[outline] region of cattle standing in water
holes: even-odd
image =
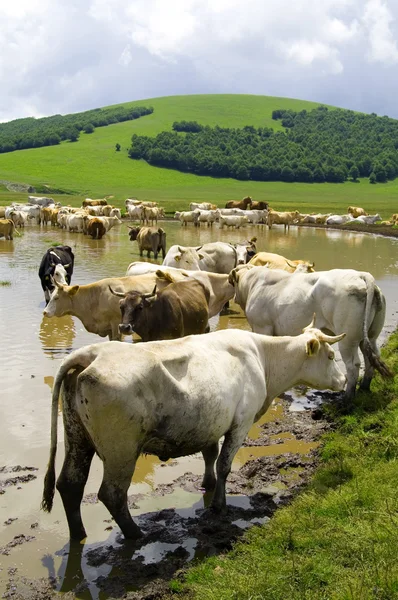
[[[345,331],[347,336],[339,343],[339,349],[346,368],[348,381],[345,397],[350,400],[355,393],[360,363],[358,353],[359,347],[364,357],[365,371],[361,386],[364,390],[369,388],[375,367],[384,376],[390,376],[389,368],[380,360],[377,339],[383,327],[385,318],[385,298],[371,274],[348,269],[335,269],[323,272],[290,274],[279,269],[271,270],[265,267],[257,267],[247,265],[233,270],[230,275],[230,283],[235,285],[235,300],[244,310],[252,330],[259,333],[276,336],[299,333],[312,314],[316,313],[318,326],[328,332]]]
[[[13,235],[15,232],[18,236],[20,235],[18,231],[15,228],[14,222],[10,219],[6,218],[8,219],[0,219],[0,237],[3,237],[7,240],[13,240]]]
[[[43,256],[39,268],[39,273],[38,273],[44,293],[46,304],[48,303],[55,286],[52,280],[56,265],[59,264],[63,265],[66,271],[66,279],[68,286],[70,283],[74,266],[74,255],[71,248],[68,246],[56,246],[48,249]]]
[[[153,253],[156,260],[159,252],[162,251],[162,257],[164,260],[166,253],[166,233],[162,228],[152,227],[134,227],[128,226],[130,230],[129,233],[130,241],[136,240],[138,244],[140,256],[142,256],[144,251],[148,252],[146,257],[150,258],[151,250]]]
[[[124,335],[130,335],[134,332],[138,334],[144,342],[151,341],[180,338],[188,335],[205,333],[208,328],[210,292],[201,282],[191,279],[175,282],[169,277],[167,288],[156,292],[156,285],[152,293],[144,294],[134,291],[126,293],[116,292],[111,289],[112,293],[121,298],[120,305],[122,322],[119,326],[120,333]],[[160,275],[167,279],[167,274],[160,273]]]
[[[214,491],[211,507],[217,513],[226,509],[226,480],[236,453],[244,441],[250,428],[267,410],[273,399],[299,382],[320,389],[343,390],[345,377],[334,359],[334,353],[330,345],[340,340],[345,334],[334,337],[325,335],[311,325],[299,336],[274,338],[240,330],[226,330],[169,341],[150,342],[136,345],[107,342],[88,346],[75,351],[64,360],[55,378],[52,397],[50,457],[44,484],[42,508],[49,513],[53,505],[55,482],[55,461],[57,445],[57,422],[61,387],[66,450],[64,464],[56,485],[61,495],[68,521],[71,539],[82,540],[86,535],[80,512],[80,506],[92,459],[95,453],[103,460],[104,474],[98,497],[105,505],[127,538],[137,538],[141,533],[128,511],[127,494],[139,454],[152,454],[164,461],[202,451],[205,463],[205,472],[202,484],[206,491]],[[220,454],[218,441],[224,436]],[[214,467],[217,459],[216,478]]]
[[[239,265],[247,263],[256,253],[256,245],[257,237],[251,239],[233,244],[218,241],[205,244],[199,247],[184,247],[175,245],[170,248],[163,262],[163,265],[188,270],[201,270],[216,273],[229,274],[232,269]]]

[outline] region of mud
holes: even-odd
[[[307,484],[317,464],[317,450],[312,450],[308,454],[286,453],[260,457],[245,463],[239,470],[231,472],[227,482],[227,512],[222,515],[215,514],[208,508],[212,494],[205,494],[201,487],[202,476],[187,472],[169,484],[157,485],[151,493],[153,498],[172,494],[178,488],[199,499],[186,509],[165,509],[154,512],[147,512],[135,517],[144,535],[135,543],[124,540],[112,519],[104,519],[104,530],[117,532],[110,542],[100,544],[85,553],[86,565],[97,570],[105,565],[108,573],[88,582],[81,568],[84,544],[73,543],[64,547],[62,557],[65,567],[62,578],[53,575],[49,564],[49,578],[29,579],[19,575],[18,569],[9,570],[5,598],[29,600],[39,598],[44,600],[56,598],[61,591],[65,600],[76,598],[112,598],[147,599],[162,598],[170,590],[169,581],[189,563],[230,550],[234,542],[252,525],[265,523],[280,505],[284,505]],[[283,446],[287,439],[317,444],[320,438],[332,425],[319,417],[319,411],[290,412],[289,408],[292,398],[286,393],[276,406],[277,418],[261,425],[254,438],[246,438],[245,447]],[[150,500],[147,494],[129,495],[129,509],[143,510]],[[12,539],[0,552],[7,555],[16,545],[30,541],[33,537],[24,532]],[[82,502],[89,504],[99,502],[95,494],[87,494]]]

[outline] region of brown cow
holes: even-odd
[[[154,254],[154,258],[157,259],[159,251],[162,251],[162,257],[164,260],[166,253],[166,233],[162,228],[152,227],[134,227],[128,226],[130,230],[129,235],[131,241],[137,240],[140,256],[142,256],[144,251],[147,251],[147,257],[150,258],[151,250]]]
[[[268,210],[269,205],[267,202],[263,201],[253,201],[251,205],[251,210]]]
[[[0,237],[4,236],[6,240],[13,240],[13,236],[14,232],[18,235],[20,235],[18,231],[15,228],[14,222],[10,219],[0,219]]]
[[[289,229],[291,224],[300,217],[299,211],[284,212],[280,212],[272,210],[269,210],[268,215],[268,225],[270,230],[273,224],[284,224],[284,230]]]
[[[87,234],[91,236],[94,239],[101,239],[106,232],[106,229],[104,224],[101,219],[97,218],[98,217],[94,217],[90,219],[89,219],[86,226],[87,226]]]
[[[368,214],[364,209],[360,207],[350,206],[347,210],[348,214],[350,214],[355,218],[356,218],[360,216],[367,216]]]
[[[249,195],[249,197],[245,197],[245,198],[238,202],[236,201],[230,201],[226,203],[225,208],[238,208],[244,210],[245,210],[250,206],[252,205],[252,199]]]
[[[82,207],[93,206],[104,206],[108,204],[107,200],[105,199],[97,199],[93,200],[88,198],[82,202]]]
[[[136,332],[144,342],[165,339],[174,339],[193,334],[200,334],[208,331],[209,306],[210,293],[206,286],[196,280],[190,279],[173,283],[156,293],[156,285],[151,295],[134,291],[126,293],[113,291],[110,286],[111,292],[122,298],[120,305],[122,322],[119,326],[119,332],[125,336]]]

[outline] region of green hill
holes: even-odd
[[[276,208],[299,206],[301,210],[314,209],[336,210],[346,204],[358,204],[367,208],[375,208],[375,197],[377,197],[377,210],[390,210],[398,189],[398,183],[392,182],[383,185],[371,186],[365,181],[360,184],[314,184],[271,182],[253,182],[204,177],[151,166],[143,161],[132,161],[127,155],[133,133],[154,136],[162,131],[171,130],[174,121],[196,121],[204,125],[238,127],[249,125],[283,129],[281,123],[271,119],[272,111],[277,109],[310,110],[316,107],[318,103],[283,98],[246,95],[193,95],[148,99],[123,104],[127,109],[133,106],[152,105],[154,113],[133,121],[128,121],[98,128],[91,134],[81,133],[78,143],[66,141],[56,146],[17,151],[0,155],[0,180],[61,189],[78,196],[76,203],[80,202],[80,196],[99,197],[113,194],[115,203],[120,204],[127,196],[160,201],[171,211],[178,207],[186,207],[190,201],[210,200],[221,205],[227,200],[240,198],[249,194],[257,200],[266,199]],[[10,193],[3,200],[0,192],[0,200],[2,204],[9,202]],[[120,152],[114,151],[116,142],[123,148]]]

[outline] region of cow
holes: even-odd
[[[25,227],[25,224],[27,220],[27,215],[24,211],[18,210],[13,210],[9,212],[9,216],[8,218],[12,220],[16,228],[17,227]]]
[[[247,224],[248,220],[247,216],[233,215],[227,216],[229,215],[220,215],[219,218],[219,227],[221,230],[224,226],[230,227],[234,227],[238,229],[246,224]]]
[[[200,227],[200,223],[207,223],[208,228],[209,227],[213,225],[213,224],[217,219],[219,215],[218,211],[216,210],[208,210],[196,209],[195,212],[197,211],[198,216],[195,224]]]
[[[262,201],[252,201],[251,206],[251,210],[268,210],[269,205],[268,202]]]
[[[102,239],[106,232],[105,226],[101,219],[97,217],[93,217],[89,219],[85,225],[86,233],[94,239]]]
[[[15,233],[19,236],[20,234],[15,228],[14,222],[10,219],[0,219],[0,237],[4,237],[7,240],[13,240],[13,234]]]
[[[104,206],[108,204],[107,200],[105,198],[103,199],[94,199],[86,198],[82,203],[82,207],[85,208],[91,206]]]
[[[360,207],[350,206],[347,209],[347,213],[352,215],[355,218],[361,216],[367,216],[368,214],[364,209]]]
[[[344,224],[353,220],[353,218],[351,214],[346,214],[348,215],[330,215],[326,220],[326,225],[340,225]]]
[[[98,343],[76,350],[64,359],[55,378],[52,396],[50,457],[45,477],[41,508],[49,513],[52,509],[55,489],[55,462],[57,446],[57,423],[61,391],[65,437],[65,460],[56,486],[62,498],[69,526],[70,538],[80,541],[86,537],[80,507],[93,455],[97,454],[103,462],[103,479],[98,495],[120,528],[125,538],[135,539],[142,534],[128,511],[127,495],[139,454],[154,454],[162,461],[201,452],[206,463],[202,485],[207,492],[214,491],[211,507],[216,513],[226,510],[225,486],[235,454],[243,443],[251,426],[267,411],[273,399],[300,382],[315,388],[340,391],[344,388],[345,378],[334,358],[333,344],[341,340],[344,335],[328,336],[309,325],[299,336],[275,338],[241,330],[226,330],[174,340],[167,340],[138,344]],[[220,451],[218,442],[224,436]],[[214,467],[217,459],[216,477]]]
[[[273,224],[284,224],[284,229],[286,232],[286,227],[289,231],[291,225],[294,221],[298,219],[300,215],[299,211],[281,212],[276,211],[272,210],[269,210],[268,215],[268,226],[271,230]]]
[[[104,224],[106,232],[107,232],[116,225],[122,223],[122,221],[116,216],[111,216],[109,217],[96,217]]]
[[[386,365],[380,360],[377,339],[383,327],[385,318],[385,298],[371,274],[350,269],[335,269],[328,271],[313,273],[298,273],[293,276],[283,271],[248,265],[233,270],[230,275],[230,283],[235,285],[235,300],[244,310],[252,330],[259,333],[273,335],[297,335],[312,314],[316,313],[319,328],[329,332],[346,331],[346,337],[339,344],[339,349],[346,368],[348,381],[345,396],[348,401],[354,396],[358,379],[360,363],[358,353],[359,347],[364,357],[365,371],[361,385],[362,389],[369,389],[374,370],[378,369],[382,375],[388,376],[390,373]]]
[[[244,210],[246,210],[252,203],[252,198],[249,196],[244,198],[240,201],[230,201],[226,203],[225,208],[238,208]]]
[[[185,225],[186,226],[188,222],[191,222],[197,225],[198,218],[200,213],[196,210],[192,211],[178,211],[175,213],[175,218],[177,218],[181,221],[181,226]],[[177,213],[179,217],[176,217]]]
[[[367,225],[372,225],[376,223],[377,221],[381,221],[382,220],[381,215],[377,214],[375,215],[363,215],[355,218],[350,222],[353,223],[358,222]]]
[[[192,279],[188,279],[171,283],[162,290],[156,292],[156,285],[152,293],[145,294],[134,291],[124,293],[111,290],[120,299],[120,306],[122,321],[119,325],[119,332],[124,335],[130,335],[134,332],[138,334],[144,342],[159,340],[180,338],[188,335],[205,333],[209,328],[208,324],[209,314],[208,308],[210,296],[208,289],[199,281]]]
[[[54,208],[50,206],[45,206],[41,208],[40,215],[41,222],[42,224],[47,226],[47,224],[52,222],[52,217],[54,210]]]
[[[314,268],[315,264],[301,259],[293,260],[288,259],[278,254],[264,252],[260,252],[250,259],[249,264],[256,266],[263,266],[267,265],[269,269],[281,269],[290,272],[295,272],[300,265],[300,272],[314,272]]]
[[[61,246],[49,247],[44,254],[41,260],[38,273],[45,298],[46,304],[48,304],[52,293],[55,287],[53,280],[55,269],[57,265],[63,265],[66,272],[65,280],[67,285],[70,284],[73,272],[74,264],[74,254],[72,250],[69,246]]]
[[[216,210],[217,206],[208,202],[196,203],[192,202],[189,206],[190,207],[190,211],[194,211],[196,209],[207,211],[210,210]]]
[[[144,206],[144,212],[143,221],[147,223],[149,225],[150,220],[152,225],[153,225],[154,221],[157,225],[158,218],[160,218],[161,214],[161,209],[157,207],[152,207]]]
[[[216,273],[221,273],[228,274],[232,269],[238,265],[247,263],[256,253],[256,248],[255,243],[258,238],[254,237],[252,239],[232,244],[218,241],[209,243],[195,248],[189,247],[183,247],[175,245],[170,248],[163,262],[163,265],[189,270],[201,270]]]
[[[132,227],[128,226],[130,230],[129,233],[130,241],[136,240],[138,244],[140,256],[143,256],[143,252],[147,251],[147,257],[150,258],[151,250],[153,253],[156,260],[159,252],[162,251],[162,257],[164,260],[166,253],[166,233],[162,228],[152,227]]]
[[[119,301],[115,295],[110,292],[109,285],[113,290],[124,292],[135,290],[139,292],[147,293],[152,291],[156,282],[156,273],[148,273],[137,277],[107,278],[87,285],[63,286],[54,281],[56,287],[43,313],[45,317],[51,318],[55,316],[60,317],[66,314],[74,315],[81,320],[86,330],[104,337],[108,336],[110,340],[120,340],[121,338],[118,327],[120,320],[120,314]]]
[[[53,198],[49,197],[42,197],[30,196],[29,194],[28,199],[28,203],[33,205],[37,205],[43,207],[47,207],[53,205],[55,205]]]
[[[398,223],[398,213],[396,213],[391,216],[390,221],[393,225],[397,225]]]

